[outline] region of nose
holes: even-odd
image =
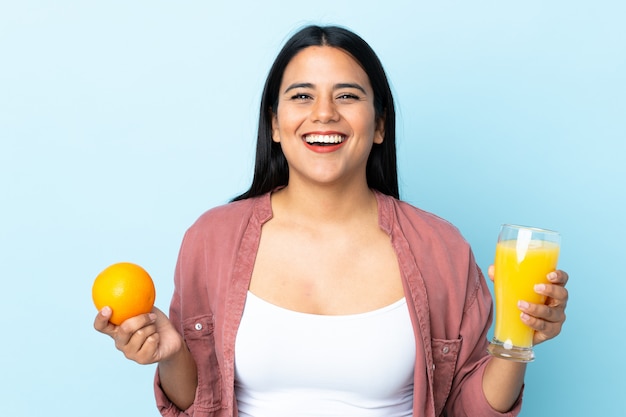
[[[315,102],[311,114],[312,120],[317,122],[326,123],[332,122],[338,120],[339,116],[336,106],[336,104],[332,98],[333,97],[319,97]]]

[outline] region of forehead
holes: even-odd
[[[302,50],[295,55],[287,65],[283,74],[283,83],[290,83],[296,81],[316,81],[320,83],[324,81],[333,82],[350,80],[359,82],[369,86],[369,78],[357,60],[350,54],[342,49],[330,46],[311,46]]]

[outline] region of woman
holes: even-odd
[[[506,361],[486,355],[492,305],[487,285],[467,243],[453,226],[438,217],[399,201],[395,154],[395,115],[392,95],[383,68],[374,52],[361,38],[344,28],[308,26],[297,33],[284,45],[268,75],[261,104],[255,173],[250,189],[230,204],[209,210],[187,231],[180,252],[169,318],[156,308],[151,314],[131,318],[118,327],[107,322],[112,311],[104,307],[95,320],[96,329],[113,337],[118,349],[138,363],[158,363],[155,387],[158,407],[164,416],[490,416],[515,415],[520,411],[525,364]],[[540,292],[548,297],[547,305],[521,304],[521,319],[536,330],[535,344],[557,336],[565,319],[567,273],[554,271]]]

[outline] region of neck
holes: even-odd
[[[275,215],[282,215],[322,224],[340,223],[345,224],[349,221],[354,221],[364,216],[368,216],[377,213],[377,204],[375,194],[365,185],[361,187],[309,187],[301,187],[287,186],[274,194],[272,198]]]

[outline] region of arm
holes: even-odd
[[[522,300],[519,304],[521,317],[524,322],[535,330],[535,334],[533,342],[535,345],[555,337],[559,334],[565,319],[565,308],[568,298],[568,292],[564,287],[568,279],[567,273],[560,271],[549,273],[548,278],[551,283],[547,285],[539,284],[535,289],[537,293],[547,296],[545,305],[530,304]],[[482,385],[485,396],[490,405],[495,409],[502,412],[509,410],[517,399],[523,386],[526,364],[509,361],[497,358],[491,358],[485,370],[483,377]],[[489,277],[493,280],[493,265],[488,270]]]
[[[526,368],[526,364],[506,360],[494,357],[489,360],[483,375],[482,386],[485,397],[492,408],[503,413],[509,411],[513,406],[519,397],[524,383],[524,377]]]
[[[115,346],[129,359],[141,364],[147,364],[158,363],[158,370],[163,390],[171,401],[181,410],[187,409],[194,401],[197,384],[197,372],[195,363],[184,342],[182,337],[173,326],[165,314],[155,307],[151,313],[137,316],[124,321],[120,326],[116,326],[109,322],[111,314],[111,309],[105,306],[98,314],[94,323],[95,329],[110,336],[115,342]]]
[[[197,371],[196,364],[185,344],[183,342],[183,348],[170,359],[161,361],[158,366],[158,372],[161,383],[161,387],[167,396],[179,409],[184,410],[188,408],[193,404],[197,387]]]

